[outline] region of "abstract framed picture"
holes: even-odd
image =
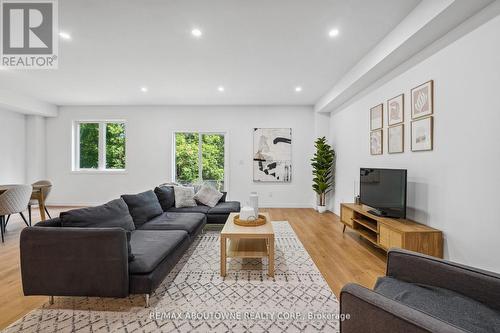
[[[390,154],[399,153],[403,153],[404,151],[404,124],[401,124],[396,126],[390,127],[388,129],[388,153]]]
[[[253,151],[253,180],[256,182],[291,182],[292,174],[292,128],[254,128],[253,135],[254,148]]]
[[[381,128],[380,130],[376,130],[371,132],[370,135],[370,154],[373,155],[382,155],[383,153],[383,131]]]
[[[387,101],[387,121],[389,126],[399,124],[404,122],[404,94],[401,94]]]
[[[431,80],[411,90],[411,113],[412,119],[415,119],[431,115],[433,114],[433,102],[434,97],[433,90],[433,80]]]
[[[383,126],[383,104],[380,104],[370,109],[370,130],[374,130],[381,129]]]
[[[411,121],[411,151],[428,151],[433,149],[433,116]]]

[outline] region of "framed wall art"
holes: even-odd
[[[433,149],[433,116],[415,120],[411,122],[411,151],[428,151]]]
[[[382,129],[383,125],[383,104],[380,104],[370,109],[370,130],[374,131],[372,130]]]
[[[253,159],[253,180],[256,182],[291,182],[292,172],[292,128],[254,128],[253,139],[254,144]]]
[[[404,122],[404,94],[401,94],[387,101],[387,121],[389,126],[399,124]]]
[[[434,110],[433,109],[434,96],[433,91],[433,80],[431,80],[411,90],[411,113],[412,119],[415,119],[427,116],[432,115]]]
[[[380,130],[376,130],[371,132],[370,135],[370,151],[371,155],[382,155],[383,153],[383,131],[381,128]]]
[[[397,153],[403,153],[404,151],[404,124],[401,124],[396,126],[390,127],[388,129],[388,153],[392,154]]]

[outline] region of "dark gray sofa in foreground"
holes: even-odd
[[[388,252],[387,271],[386,276],[379,278],[373,291],[356,284],[348,284],[342,290],[340,308],[342,314],[349,314],[350,318],[341,322],[341,333],[370,332],[374,333],[391,332],[418,333],[423,332],[441,332],[445,333],[460,332],[500,332],[500,275],[413,252],[397,249]]]
[[[21,269],[24,295],[48,295],[53,302],[53,296],[80,296],[125,297],[131,294],[144,294],[146,298],[146,306],[149,306],[149,296],[158,286],[201,232],[207,221],[206,214],[194,212],[164,212],[152,190],[135,195],[125,195],[102,206],[80,209],[62,213],[60,217],[38,223],[34,226],[23,229],[20,239]]]

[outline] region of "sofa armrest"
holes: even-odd
[[[129,289],[128,255],[126,231],[121,228],[83,228],[39,227],[26,227],[21,231],[20,242],[21,268],[24,295],[77,296],[127,297]]]
[[[374,333],[399,332],[412,333],[434,332],[447,333],[463,333],[466,332],[457,327],[449,324],[427,314],[414,309],[390,299],[382,295],[356,284],[348,284],[341,290],[340,299],[340,313],[348,318],[340,322],[340,333],[347,333],[369,332]]]
[[[388,254],[386,275],[405,282],[429,285],[446,289],[451,290],[483,303],[493,309],[500,311],[500,275],[490,272],[425,255],[418,253],[400,249],[391,249]]]

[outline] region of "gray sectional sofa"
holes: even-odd
[[[174,209],[161,201],[167,197],[159,195],[162,189],[158,187],[155,192],[149,191],[133,195],[126,195],[101,206],[79,209],[61,213],[60,217],[38,223],[34,226],[23,229],[20,240],[21,268],[24,295],[48,295],[53,302],[53,296],[80,296],[125,297],[131,294],[145,294],[146,306],[149,306],[149,295],[155,290],[201,232],[209,219],[213,222],[225,220],[231,211],[239,210],[239,203],[230,203],[220,202],[216,211],[211,214],[209,209],[202,207],[198,209]]]
[[[393,249],[388,252],[387,271],[386,276],[379,278],[373,290],[354,284],[348,284],[341,290],[340,305],[341,313],[351,315],[348,320],[341,321],[341,333],[370,332],[374,333],[397,332],[413,333],[436,332],[460,333],[467,332],[500,332],[500,275],[409,251],[398,249]]]

